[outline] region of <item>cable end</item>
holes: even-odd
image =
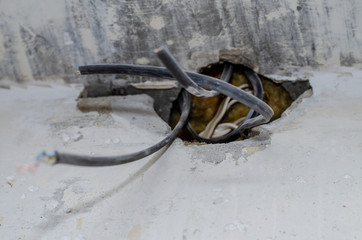
[[[16,167],[18,172],[21,173],[29,172],[34,173],[35,173],[37,169],[42,162],[50,164],[54,164],[56,163],[58,159],[58,155],[56,151],[47,154],[45,151],[41,151],[43,152],[38,153],[36,157],[35,162],[28,164],[17,164],[16,162],[15,167]]]
[[[38,163],[42,162],[50,164],[55,164],[58,159],[58,156],[56,152],[55,151],[53,152],[47,153],[44,151],[41,152],[37,154],[35,161]]]
[[[76,73],[77,75],[81,75],[81,74],[80,70],[77,70]]]
[[[154,52],[155,53],[157,54],[162,51],[166,50],[167,49],[163,46],[160,47],[155,49]]]

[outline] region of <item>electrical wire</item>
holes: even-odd
[[[218,79],[204,75],[189,72],[185,72],[193,81],[199,85],[199,86],[217,91],[222,94],[236,100],[254,110],[253,112],[248,114],[253,115],[255,111],[261,115],[247,120],[242,125],[243,129],[253,127],[268,122],[274,114],[273,110],[268,105],[258,98],[228,83]],[[82,75],[91,74],[115,74],[134,75],[150,77],[172,79],[173,77],[166,68],[162,67],[146,66],[122,64],[118,65],[91,65],[78,67]],[[250,80],[253,86],[256,85],[254,81],[257,78],[251,78]]]
[[[212,77],[195,73],[187,72],[186,73],[189,77],[200,86],[218,91],[220,93],[230,97],[246,105],[261,115],[262,117],[247,122],[247,126],[264,123],[270,120],[273,114],[273,110],[264,102],[256,97],[228,83]],[[158,78],[174,79],[173,77],[166,68],[162,67],[146,66],[122,64],[118,65],[91,65],[78,67],[82,75],[93,74],[113,74],[134,75]],[[251,81],[252,85],[253,81]]]
[[[183,106],[181,116],[176,126],[168,136],[156,144],[150,147],[140,151],[133,153],[124,155],[116,156],[99,156],[79,155],[59,152],[55,152],[57,157],[56,163],[68,164],[82,166],[110,166],[123,164],[132,162],[140,159],[150,155],[170,143],[176,138],[178,133],[181,129],[187,120],[191,107],[191,100],[190,95],[184,91],[182,92],[183,100]]]
[[[209,139],[198,137],[197,133],[192,134],[195,139],[202,142],[211,143],[223,143],[237,139],[244,130],[269,121],[273,114],[272,109],[265,103],[261,100],[263,95],[263,88],[260,79],[254,71],[245,68],[244,72],[253,87],[255,97],[221,80],[213,78],[208,76],[195,73],[187,72],[186,73],[195,83],[203,87],[215,90],[240,102],[246,105],[251,109],[248,114],[246,119],[243,124],[240,124],[238,128],[225,136],[213,139]],[[91,74],[115,74],[134,75],[159,78],[173,79],[173,77],[166,68],[160,67],[122,64],[120,65],[91,65],[79,67],[79,70],[82,75]],[[192,132],[192,128],[189,128],[190,124],[185,125],[189,131]],[[258,112],[263,116],[255,118]]]
[[[258,115],[258,113],[254,111],[255,110],[251,107],[247,115],[242,123],[236,128],[230,132],[225,135],[221,136],[217,136],[214,138],[206,138],[198,135],[194,130],[191,125],[189,121],[186,124],[186,128],[193,138],[200,142],[211,143],[213,144],[218,143],[223,143],[233,141],[237,139],[238,137],[242,136],[244,131],[250,127],[243,125],[243,123],[249,119],[253,118]],[[253,71],[245,68],[244,73],[247,78],[250,82],[253,88],[254,96],[258,98],[258,99],[262,99],[263,97],[263,87],[260,79],[257,74]],[[221,76],[221,80],[226,80],[222,78]]]
[[[230,97],[226,97],[222,102],[219,107],[215,115],[206,126],[205,130],[198,134],[201,137],[206,138],[210,138],[212,135],[219,122],[225,114],[228,109],[232,106],[232,104],[238,102],[234,100],[230,102],[231,98]],[[219,79],[229,82],[231,75],[233,75],[228,73],[226,74],[222,74],[221,78]],[[247,84],[238,87],[243,90],[243,87],[247,86]],[[224,69],[223,73],[229,70],[224,67]],[[229,79],[225,79],[225,76],[230,78]]]
[[[171,54],[169,52],[166,47],[160,47],[155,50],[155,52],[160,60],[162,61],[163,65],[167,68],[174,78],[178,80],[178,81],[184,89],[193,95],[197,96],[198,97],[211,97],[215,96],[219,94],[217,91],[209,91],[202,88],[195,83],[182,69]]]
[[[184,72],[171,55],[166,48],[163,47],[156,50],[157,55],[167,68],[147,66],[129,65],[92,65],[79,67],[79,74],[120,74],[135,75],[171,79],[176,78],[187,91],[184,90],[181,92],[182,98],[181,116],[176,126],[168,136],[156,144],[146,149],[134,153],[118,156],[89,156],[58,152],[56,151],[49,154],[42,153],[40,158],[47,158],[53,162],[58,163],[85,166],[109,166],[123,164],[135,161],[145,157],[157,151],[171,142],[176,138],[178,133],[187,121],[191,106],[191,96],[189,92],[198,96],[206,97],[213,96],[215,93],[222,94],[248,106],[255,111],[250,111],[248,115],[253,116],[255,112],[261,115],[255,117],[251,117],[244,120],[233,132],[238,129],[243,130],[268,122],[271,118],[273,114],[273,110],[265,103],[256,97],[224,81],[203,75],[194,73]],[[229,70],[225,74],[225,79],[231,76]],[[206,90],[201,87],[211,89],[211,91]]]
[[[235,100],[231,100],[231,98],[230,97],[226,97],[221,103],[215,115],[214,116],[206,126],[204,130],[200,134],[199,132],[199,136],[201,136],[205,138],[211,138],[215,130],[226,113],[230,108],[233,105],[238,102]],[[248,84],[244,84],[240,86],[237,88],[243,89],[248,86],[246,85]]]
[[[214,96],[218,94],[218,92],[212,91],[207,91],[196,84],[181,68],[173,57],[165,47],[162,47],[155,50],[155,52],[159,58],[166,67],[171,73],[178,81],[189,93],[194,95],[198,97],[210,97]],[[200,137],[206,139],[210,139],[212,136],[216,127],[226,112],[233,104],[237,102],[236,100],[232,100],[228,96],[223,102],[212,120],[207,125],[204,131],[199,134]],[[220,79],[227,82],[230,80],[232,73],[232,68],[228,67],[227,66]],[[247,86],[243,85],[238,87],[242,89]],[[247,121],[249,118],[247,118],[243,121]],[[249,114],[251,119],[252,115]]]

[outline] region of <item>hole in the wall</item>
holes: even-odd
[[[273,110],[274,114],[271,121],[280,118],[282,114],[297,98],[311,87],[308,80],[301,80],[291,81],[285,80],[281,81],[277,81],[258,74],[263,86],[264,92],[263,97],[263,101],[267,103]],[[213,117],[217,111],[220,104],[225,97],[226,96],[221,95],[209,98],[200,98],[193,96],[192,99],[192,108],[190,113],[189,120],[192,126],[197,133],[202,132]],[[229,123],[247,115],[249,108],[243,104],[239,103],[236,103],[228,110],[220,122],[221,123]],[[243,72],[246,67],[242,65],[233,64],[233,74],[231,78],[230,83],[236,86],[239,86],[243,84],[249,84],[250,91],[252,88],[249,82]],[[223,61],[218,63],[209,65],[201,69],[199,73],[218,78],[220,78],[223,71],[224,65]],[[178,109],[178,105],[176,100],[171,111],[171,115],[169,123],[172,129],[176,124],[180,115]],[[188,142],[192,142],[194,140],[185,128],[179,133],[179,137]],[[252,136],[244,136],[248,138]],[[244,138],[240,138],[237,140],[241,140]]]
[[[95,82],[86,85],[79,97],[78,108],[83,111],[92,111],[107,112],[111,111],[110,105],[105,106],[103,102],[98,101],[96,105],[88,103],[87,98],[93,98],[117,95],[147,94],[154,99],[154,109],[159,116],[173,128],[176,124],[180,115],[178,108],[177,98],[180,91],[179,87],[167,89],[138,89],[128,82],[124,81],[111,81],[106,84]],[[280,117],[283,112],[301,95],[311,87],[308,80],[290,80],[277,81],[259,74],[264,90],[263,100],[273,109],[274,115],[271,120],[272,121]],[[192,107],[189,118],[190,123],[196,132],[199,133],[204,129],[208,122],[212,119],[218,108],[220,103],[226,96],[219,95],[211,98],[202,98],[192,97]],[[248,113],[249,108],[240,103],[236,103],[226,113],[220,123],[231,122],[244,116]],[[249,83],[243,72],[246,67],[240,64],[233,64],[233,74],[230,83],[237,86],[245,83]],[[224,62],[220,62],[203,67],[199,72],[219,79],[224,69]],[[185,128],[180,132],[179,137],[187,142],[194,142],[193,138]],[[149,78],[145,79],[140,79],[134,78],[130,82],[152,82],[153,80]],[[243,137],[238,139],[255,137],[253,132],[244,132]],[[252,92],[252,86],[249,87]],[[155,81],[160,81],[156,78]]]

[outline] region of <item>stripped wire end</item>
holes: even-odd
[[[23,173],[28,172],[35,173],[41,162],[42,163],[55,164],[57,160],[57,154],[56,152],[52,152],[48,154],[44,151],[41,151],[36,157],[35,162],[28,164],[15,164],[15,166],[17,169],[19,173]]]
[[[77,75],[81,75],[81,74],[80,70],[77,70],[76,73]]]
[[[156,53],[156,54],[161,51],[165,50],[165,48],[166,47],[162,46],[161,47],[154,49],[154,53]]]
[[[57,153],[55,152],[45,153],[47,152],[43,151],[39,153],[36,157],[35,161],[39,163],[42,162],[50,164],[55,164],[58,158],[57,155]]]

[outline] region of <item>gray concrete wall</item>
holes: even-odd
[[[348,66],[362,62],[362,13],[362,0],[272,0],[268,1],[250,0],[137,0],[130,1],[118,0],[0,0],[0,79],[23,81],[38,79],[62,78],[70,81],[75,78],[75,72],[78,65],[100,63],[127,63],[160,65],[151,50],[161,45],[167,45],[186,69],[195,70],[207,63],[218,60],[220,49],[237,49],[236,53],[241,54],[240,61],[258,68],[260,73],[273,74],[290,67],[310,66],[314,67],[338,65]]]

